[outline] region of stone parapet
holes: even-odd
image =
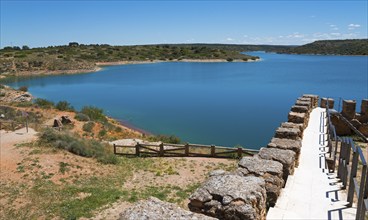
[[[323,108],[327,108],[327,104],[329,109],[333,109],[334,107],[334,99],[328,98],[321,98],[321,102],[320,107]]]

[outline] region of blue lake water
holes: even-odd
[[[368,97],[368,56],[327,56],[285,55],[257,52],[247,54],[260,56],[263,61],[244,63],[194,63],[172,62],[149,64],[140,64],[104,67],[103,71],[85,74],[38,77],[18,80],[7,84],[14,87],[28,86],[30,92],[36,96],[54,101],[67,100],[78,109],[86,105],[93,105],[104,109],[106,114],[155,134],[175,134],[185,141],[193,143],[213,144],[227,146],[240,145],[249,148],[257,149],[267,144],[273,135],[280,123],[286,121],[290,108],[298,97],[306,93],[317,94],[324,97],[333,97],[337,102],[339,98],[360,100]]]

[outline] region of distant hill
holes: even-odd
[[[333,55],[368,55],[368,39],[355,39],[351,40],[324,40],[316,41],[312,43],[301,46],[285,48],[275,51],[280,53],[299,54],[310,54]]]
[[[167,61],[196,60],[222,60],[227,61],[240,60],[245,61],[258,59],[258,57],[241,54],[238,50],[225,49],[226,46],[217,47],[204,45],[166,45],[147,45],[125,46],[112,46],[104,44],[100,45],[85,45],[72,42],[68,45],[60,46],[52,46],[44,48],[30,48],[26,46],[21,47],[6,47],[0,50],[0,74],[5,73],[18,73],[50,71],[92,70],[96,67],[96,63],[117,62],[133,62]]]

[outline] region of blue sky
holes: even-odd
[[[317,40],[331,39],[367,38],[367,13],[368,9],[367,1],[60,1],[7,1],[1,0],[1,38],[0,47],[12,45],[36,47],[67,44],[72,41],[87,44],[96,43],[100,44],[105,43],[113,45],[124,45],[170,43],[220,43],[243,44],[265,44],[300,45]]]

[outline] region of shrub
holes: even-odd
[[[99,131],[98,136],[101,137],[105,136],[107,133],[108,132],[104,129],[103,129]]]
[[[28,87],[26,86],[21,86],[21,88],[20,86],[18,90],[20,91],[27,92],[28,91]]]
[[[78,113],[75,115],[75,119],[79,121],[90,121],[90,118],[86,115],[82,113]]]
[[[95,123],[91,121],[86,123],[83,125],[83,131],[87,132],[91,132],[93,128],[95,125]]]
[[[45,99],[39,98],[38,98],[34,100],[34,104],[35,104],[40,107],[43,108],[52,108],[54,107],[54,103]]]
[[[232,58],[228,58],[226,59],[228,62],[232,62],[234,60]]]
[[[182,142],[181,141],[180,138],[174,135],[158,135],[156,136],[150,136],[148,139],[151,141],[160,141],[166,143],[178,144]]]
[[[60,149],[66,150],[74,154],[85,157],[92,157],[96,158],[99,162],[107,164],[117,164],[117,159],[113,154],[107,150],[106,145],[99,142],[95,140],[84,139],[73,135],[67,132],[58,132],[51,128],[48,128],[39,133],[39,138],[38,142],[40,145],[44,145]]]
[[[69,102],[65,101],[59,101],[55,106],[58,110],[65,111],[74,111],[74,107],[72,106],[71,105]]]
[[[106,122],[107,120],[104,114],[103,115],[103,110],[99,108],[91,106],[86,106],[82,108],[81,113],[85,114],[86,115],[91,119],[89,120],[97,121]]]

